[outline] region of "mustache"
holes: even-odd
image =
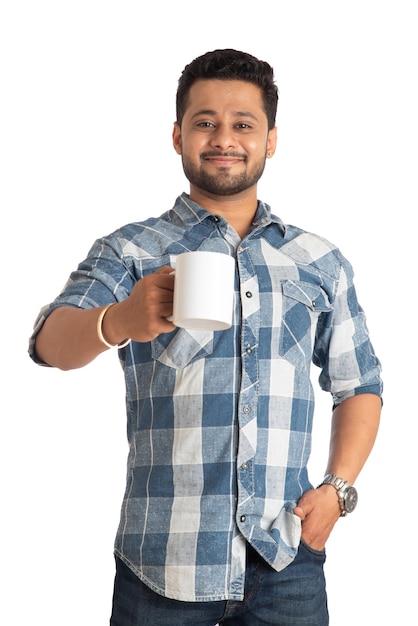
[[[232,151],[228,151],[224,152],[220,151],[207,151],[201,153],[200,156],[201,159],[215,157],[221,157],[238,158],[246,161],[248,157],[244,154]]]

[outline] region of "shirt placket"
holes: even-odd
[[[257,417],[258,395],[258,345],[260,306],[259,296],[258,279],[249,255],[248,244],[242,244],[237,251],[242,316],[241,333],[241,380],[238,403],[238,417],[239,435],[237,461],[237,467],[238,499],[236,517],[238,528],[245,537],[249,538],[251,533],[252,515],[254,511],[254,463],[257,446]]]

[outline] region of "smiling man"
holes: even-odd
[[[324,574],[325,544],[337,520],[354,510],[358,496],[353,484],[372,450],[379,424],[382,387],[379,362],[371,344],[363,310],[357,300],[351,266],[336,246],[319,236],[283,223],[257,195],[257,184],[277,145],[275,121],[278,97],[271,66],[244,52],[217,49],[196,59],[184,69],[179,81],[172,144],[181,158],[191,189],[178,197],[172,209],[158,217],[127,225],[96,242],[57,298],[40,312],[30,344],[30,354],[37,363],[67,369],[84,366],[110,347],[117,347],[125,377],[129,445],[127,483],[115,545],[116,570],[111,626],[196,626],[235,625],[326,626],[329,622]],[[232,327],[223,331],[187,331],[172,324],[175,257],[189,250],[215,250],[235,258],[235,307]],[[314,402],[310,377],[312,363],[318,368],[321,387],[332,395],[333,406],[329,455],[324,461],[325,476],[316,489],[308,477]]]

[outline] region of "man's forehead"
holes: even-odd
[[[235,80],[205,79],[198,79],[191,87],[188,95],[187,106],[191,115],[195,116],[198,111],[209,114],[215,114],[229,105],[234,114],[253,115],[260,109],[264,112],[264,106],[261,89],[256,85],[247,81]]]

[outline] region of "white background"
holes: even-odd
[[[240,48],[272,63],[280,91],[277,155],[268,163],[258,193],[283,220],[316,232],[336,242],[355,267],[359,297],[366,311],[374,345],[383,365],[385,400],[381,429],[373,452],[357,483],[361,499],[354,515],[339,522],[329,542],[326,568],[332,626],[415,623],[416,585],[416,538],[416,335],[414,227],[417,204],[417,69],[418,47],[414,2],[399,1],[219,2],[144,3],[120,0],[22,1],[4,2],[0,11],[0,90],[2,330],[1,421],[1,621],[4,625],[101,626],[109,622],[114,570],[112,551],[124,486],[126,453],[123,383],[116,352],[108,352],[84,369],[67,373],[35,366],[27,357],[27,340],[39,308],[57,295],[71,270],[82,260],[95,239],[128,222],[162,214],[187,187],[171,138],[177,80],[185,64],[206,51],[220,47]],[[331,405],[327,395],[318,391],[311,474],[313,482],[320,481],[326,462]]]

